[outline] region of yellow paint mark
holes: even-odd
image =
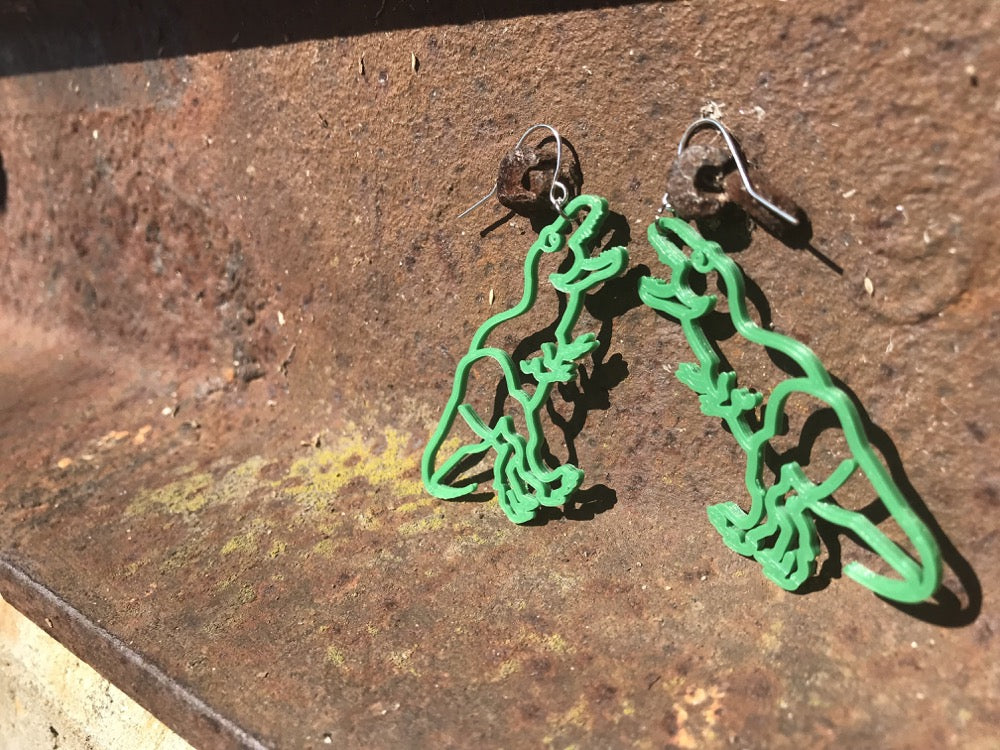
[[[445,523],[444,513],[439,511],[433,515],[424,518],[401,524],[398,528],[398,533],[404,536],[410,536],[439,530],[444,527]]]
[[[592,729],[593,721],[593,712],[589,710],[585,697],[581,696],[574,705],[562,714],[558,714],[554,716],[550,715],[548,719],[549,726],[559,727],[574,726],[589,731]]]
[[[252,522],[249,528],[229,539],[221,548],[220,553],[224,556],[239,552],[240,554],[256,555],[259,550],[259,538],[267,531],[269,527],[263,520],[257,519]]]
[[[133,576],[138,570],[142,563],[141,561],[135,561],[125,566],[122,571],[122,577],[127,578]]]
[[[236,603],[240,605],[246,604],[254,601],[257,597],[256,592],[253,586],[249,584],[244,584],[241,588],[236,598]]]
[[[332,557],[336,547],[336,544],[334,540],[330,538],[325,538],[316,543],[312,548],[311,552],[320,556],[329,558]]]
[[[396,513],[409,513],[419,509],[420,508],[435,505],[438,501],[434,498],[430,496],[426,496],[415,501],[404,503],[394,509]]]
[[[158,489],[141,491],[136,499],[126,510],[126,515],[139,515],[155,510],[172,514],[193,513],[199,511],[207,502],[205,491],[211,484],[212,476],[206,473],[199,473],[178,480]]]
[[[338,667],[344,667],[345,663],[345,657],[342,651],[332,644],[326,650],[326,660]]]
[[[536,651],[547,652],[561,656],[574,653],[576,649],[558,633],[546,635],[522,627],[516,636],[511,638],[511,642],[523,644],[523,646],[533,647]],[[510,606],[513,610],[523,609],[523,602],[517,602]],[[493,678],[494,682],[509,673],[499,674]],[[514,667],[501,665],[501,670],[506,669],[514,670]]]
[[[760,637],[760,643],[764,650],[769,651],[775,651],[779,650],[782,644],[781,636],[783,629],[783,622],[776,620],[771,625],[768,632],[763,632]]]
[[[389,660],[393,665],[397,672],[409,674],[416,677],[420,677],[420,673],[415,668],[409,664],[409,660],[413,653],[414,649],[406,649],[399,651],[393,651],[389,653]]]
[[[254,456],[228,471],[216,482],[209,473],[196,473],[178,480],[158,489],[142,491],[126,510],[127,515],[141,515],[155,510],[171,514],[194,513],[211,504],[232,505],[244,499],[262,484],[258,475],[268,461],[259,456]]]
[[[563,654],[571,652],[575,650],[570,646],[560,634],[554,634],[544,638],[542,642],[543,646],[548,650],[554,653]]]
[[[490,680],[492,682],[498,682],[519,671],[522,665],[519,660],[515,658],[511,658],[502,662],[494,673]]]
[[[571,645],[559,634],[543,635],[530,631],[524,630],[522,637],[524,642],[534,645],[544,650],[557,654],[562,655],[575,652],[575,648]]]
[[[172,575],[176,570],[186,570],[191,566],[192,560],[198,557],[202,551],[197,539],[190,536],[187,540],[171,548],[166,558],[160,562],[157,569],[162,574]]]
[[[381,521],[371,512],[360,512],[355,518],[356,523],[358,528],[365,531],[373,531],[378,530],[381,526]]]
[[[250,534],[246,533],[237,535],[229,539],[221,549],[221,555],[228,555],[239,550],[246,550],[251,548],[252,544],[252,538]]]
[[[298,484],[287,488],[288,494],[310,508],[326,508],[333,496],[352,481],[363,480],[373,487],[383,487],[390,490],[396,498],[423,497],[423,488],[419,475],[419,453],[408,451],[409,436],[390,427],[384,430],[385,448],[377,454],[355,427],[351,427],[347,437],[334,446],[316,450],[292,463],[287,478],[303,480]]]

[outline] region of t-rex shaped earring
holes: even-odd
[[[751,503],[746,512],[734,501],[709,506],[707,516],[730,548],[759,562],[768,578],[787,590],[797,590],[814,571],[819,548],[816,518],[850,531],[888,564],[898,577],[877,573],[858,561],[849,561],[842,573],[881,596],[903,603],[917,603],[933,595],[940,585],[943,562],[934,536],[912,508],[869,442],[864,423],[853,401],[833,380],[815,353],[806,345],[786,335],[762,328],[748,314],[743,271],[716,243],[705,239],[686,221],[672,214],[657,219],[648,227],[648,237],[661,262],[670,268],[669,279],[647,277],[640,280],[639,296],[645,304],[678,320],[698,362],[679,365],[676,377],[698,394],[704,414],[722,419],[747,457],[745,480]],[[718,297],[692,289],[690,275],[717,272],[735,331],[750,343],[778,352],[794,362],[800,372],[777,384],[763,408],[758,428],[748,419],[763,402],[763,395],[738,386],[736,372],[721,370],[721,360],[706,335],[702,320],[713,308]],[[835,414],[852,454],[818,484],[809,478],[798,461],[787,460],[774,470],[775,477],[764,479],[769,441],[784,430],[786,402],[795,394],[806,394],[829,406]],[[860,469],[918,553],[919,563],[880,530],[862,513],[844,509],[831,497]],[[692,173],[690,165],[678,168],[692,133],[708,126],[721,131],[735,165],[744,193],[787,224],[798,225],[799,216],[771,202],[754,189],[733,138],[718,120],[697,120],[682,137],[672,175]],[[668,200],[664,195],[664,206],[674,211]]]
[[[547,128],[555,138],[556,166],[547,197],[558,214],[552,223],[543,228],[527,252],[523,266],[524,288],[521,300],[513,307],[490,317],[480,326],[456,369],[452,392],[436,429],[422,456],[422,478],[428,493],[443,499],[456,499],[476,491],[477,483],[451,484],[448,478],[464,465],[493,449],[496,454],[493,466],[493,484],[501,508],[511,520],[518,524],[534,519],[539,506],[562,506],[582,483],[584,471],[568,463],[551,469],[543,460],[544,437],[540,417],[554,384],[575,379],[578,361],[600,345],[594,333],[574,334],[586,294],[624,271],[629,257],[624,247],[613,247],[593,255],[609,210],[605,198],[582,194],[567,202],[569,192],[560,179],[562,141],[558,132],[549,125],[534,125],[523,134],[514,150],[516,154],[531,132]],[[539,291],[539,263],[543,254],[560,252],[568,248],[568,269],[549,275],[551,286],[565,295],[565,305],[555,327],[553,340],[540,345],[541,354],[516,363],[507,352],[486,343],[491,333],[506,322],[524,314],[534,305]],[[484,418],[465,400],[472,366],[486,359],[498,365],[510,396],[522,407],[526,434],[518,433],[512,416],[502,415],[494,424]],[[459,446],[439,465],[437,456],[460,416],[479,440]],[[485,201],[497,191],[496,187],[463,215]],[[533,381],[535,388],[525,388]]]

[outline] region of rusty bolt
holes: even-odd
[[[687,220],[717,216],[728,206],[735,204],[765,230],[779,238],[793,240],[792,244],[798,244],[799,235],[806,231],[807,221],[804,211],[786,195],[770,186],[755,169],[747,165],[747,172],[754,189],[773,203],[799,219],[799,226],[791,225],[753,198],[747,191],[730,152],[725,147],[695,144],[689,146],[675,159],[668,173],[667,190],[671,206],[677,215]]]
[[[520,215],[529,216],[553,212],[553,208],[548,194],[552,184],[556,161],[555,143],[547,143],[537,147],[521,146],[506,154],[500,163],[497,181],[497,196],[500,203]],[[570,197],[580,194],[583,178],[578,162],[571,149],[564,149],[560,166],[559,179],[566,187]]]
[[[694,144],[684,149],[671,165],[667,179],[667,194],[674,212],[685,220],[716,216],[731,199],[723,183],[725,176],[730,173],[736,173],[734,160],[728,150],[721,147]]]

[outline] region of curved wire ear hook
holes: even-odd
[[[732,136],[720,121],[712,118],[702,118],[692,123],[683,134],[680,140],[677,152],[678,156],[684,151],[693,135],[700,130],[711,128],[718,130],[722,135],[727,147],[731,153],[747,193],[764,206],[791,225],[796,226],[800,223],[799,219],[767,199],[755,190],[750,181],[747,171],[735,142]],[[664,197],[664,205],[669,206],[666,195]]]
[[[562,140],[558,131],[552,126],[545,124],[536,124],[527,129],[515,145],[515,149],[520,148],[528,136],[537,129],[548,129],[554,137],[556,142],[556,163],[552,182],[549,193],[550,201],[556,210],[562,215],[562,207],[568,197],[568,191],[566,187],[558,178],[561,165]],[[498,187],[496,182],[491,191],[478,201],[456,217],[462,218],[484,203],[497,192]]]

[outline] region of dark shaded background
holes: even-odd
[[[217,50],[234,50],[406,28],[458,24],[526,15],[554,13],[630,4],[619,0],[582,2],[570,0],[501,0],[497,2],[466,2],[459,0],[364,0],[341,2],[252,0],[212,2],[156,0],[99,0],[82,4],[55,0],[12,0],[0,6],[0,76],[192,55]]]

